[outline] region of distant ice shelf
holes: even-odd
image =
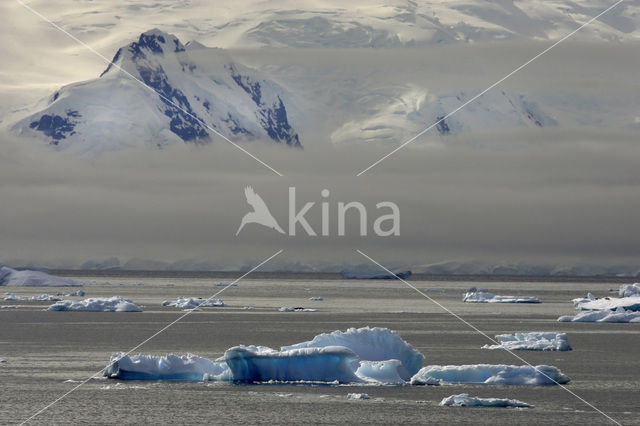
[[[489,398],[471,397],[467,394],[463,393],[458,395],[453,395],[445,398],[440,402],[439,406],[473,407],[501,407],[508,408],[506,407],[523,408],[534,408],[533,405],[515,399],[497,398]]]
[[[486,345],[482,348],[484,349],[528,350],[541,351],[569,351],[571,348],[566,333],[548,332],[528,332],[526,333],[504,334],[494,336],[500,344],[492,345]]]
[[[478,289],[475,287],[471,287],[463,297],[463,302],[474,303],[542,303],[538,298],[530,296],[505,296],[495,295],[487,291],[487,289]]]
[[[47,310],[52,311],[68,311],[91,312],[142,312],[142,309],[131,301],[120,296],[115,296],[108,298],[89,298],[81,301],[65,300],[59,301],[49,307]]]
[[[71,279],[57,277],[44,272],[31,270],[18,270],[3,266],[4,267],[0,267],[0,286],[50,286],[54,287],[79,286],[83,284]]]

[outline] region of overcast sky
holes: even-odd
[[[490,132],[443,139],[431,137],[404,149],[359,178],[354,175],[392,149],[392,145],[337,147],[328,143],[326,134],[307,131],[303,138],[304,151],[254,143],[246,148],[285,175],[280,178],[219,139],[207,147],[176,146],[163,150],[133,150],[94,158],[67,155],[4,133],[0,153],[0,263],[33,263],[54,266],[77,266],[83,262],[115,256],[124,261],[135,258],[173,262],[184,259],[196,259],[228,266],[244,266],[284,249],[279,262],[346,264],[364,262],[354,249],[360,249],[384,263],[416,265],[448,260],[467,260],[556,263],[637,264],[640,253],[640,146],[637,129],[625,128],[560,127],[554,129]],[[616,55],[609,46],[580,45],[572,52],[535,65],[534,71],[504,86],[526,90],[567,90],[587,96],[619,96],[629,105],[625,87],[637,94],[637,46],[620,47]],[[26,43],[32,51],[22,52],[21,38],[39,32],[21,20],[12,27],[24,32],[6,37],[3,53],[13,55],[4,71],[0,89],[6,96],[0,113],[43,95],[59,84],[95,77],[104,65],[81,53],[75,66],[45,53],[55,40]],[[249,209],[242,190],[248,185],[255,187],[282,226],[287,228],[288,186],[296,186],[298,203],[317,202],[307,217],[314,228],[320,230],[320,190],[329,189],[331,237],[290,237],[249,224],[238,237],[234,236],[242,217]],[[369,212],[369,231],[378,214],[375,203],[392,200],[401,210],[400,237],[358,237],[356,222],[348,221],[348,236],[337,238],[337,202],[361,201]],[[494,64],[501,56],[505,61],[481,75],[456,63],[461,51],[440,52],[457,72],[457,82],[480,88],[492,74],[497,79],[539,47],[525,43],[478,54],[475,63]],[[402,53],[380,51],[356,61],[365,69],[390,67]],[[421,64],[405,61],[415,54],[408,52],[397,71],[420,77]],[[254,65],[277,60],[260,52],[237,54]],[[334,54],[335,69],[344,66],[344,54]],[[311,59],[294,52],[290,58],[292,64]],[[44,61],[33,69],[33,61],[41,49]],[[292,115],[314,122],[303,110]],[[640,105],[631,104],[631,113],[640,116]],[[115,44],[123,35],[117,34],[104,44]],[[454,74],[441,68],[441,75]],[[596,60],[584,59],[594,53]]]

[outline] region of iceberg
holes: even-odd
[[[4,266],[0,268],[0,286],[53,286],[57,287],[68,286],[79,286],[83,284],[70,279],[58,277],[40,271],[28,270],[17,270]]]
[[[452,365],[444,366],[436,365],[424,367],[411,378],[411,384],[418,384],[429,379],[436,379],[444,383],[461,384],[521,385],[551,385],[567,383],[571,380],[556,367],[544,365],[534,366],[497,365],[483,364],[474,365]]]
[[[538,298],[529,296],[501,296],[490,293],[484,289],[477,289],[476,287],[472,287],[463,297],[463,302],[476,303],[542,303]]]
[[[486,345],[481,348],[485,349],[527,350],[542,351],[567,351],[571,350],[566,333],[546,332],[529,332],[525,333],[503,334],[494,336],[500,344],[494,345]]]
[[[313,340],[280,348],[284,351],[287,350],[305,348],[335,346],[342,346],[348,348],[358,355],[359,359],[363,361],[377,361],[398,360],[401,364],[398,368],[398,373],[403,380],[409,380],[422,366],[425,357],[405,341],[394,331],[384,328],[374,328],[364,327],[359,329],[351,328],[345,332],[339,331],[317,335]]]
[[[534,408],[533,405],[514,399],[492,398],[469,397],[469,394],[464,394],[454,395],[445,398],[440,402],[440,406],[474,407],[504,407],[527,408]]]
[[[47,310],[52,311],[71,311],[94,312],[142,312],[142,309],[140,308],[130,300],[119,296],[114,296],[110,298],[89,298],[81,301],[65,300],[59,301],[49,307]]]
[[[5,293],[4,301],[21,301],[30,302],[49,301],[53,301],[53,302],[62,300],[60,298],[52,295],[46,294],[42,294],[31,296],[19,296],[12,293]]]
[[[138,355],[131,357],[122,353],[112,354],[110,361],[105,370],[104,377],[123,380],[154,380],[197,381],[210,380],[214,378],[218,380],[226,380],[230,378],[228,365],[224,362],[216,362],[191,354],[181,356],[170,354],[163,356]]]
[[[602,322],[617,323],[640,323],[640,312],[636,311],[629,311],[622,308],[619,308],[615,310],[610,310],[582,311],[573,317],[568,315],[559,317],[556,321],[563,322],[597,322],[604,323]]]
[[[393,274],[384,272],[372,272],[368,271],[348,270],[344,270],[340,272],[341,276],[345,279],[361,279],[384,280],[407,279],[411,277],[412,273],[410,270],[394,272]]]
[[[252,346],[236,346],[226,351],[223,357],[230,369],[234,381],[241,382],[267,382],[271,381],[286,382],[327,382],[352,383],[361,381],[355,374],[358,364],[358,356],[348,348],[340,346],[314,347],[277,351],[266,347]]]
[[[619,296],[622,297],[640,296],[640,283],[636,283],[632,284],[625,284],[621,285],[618,291]]]
[[[221,299],[211,299],[193,298],[179,298],[176,300],[166,300],[162,302],[162,306],[175,307],[185,309],[193,309],[201,307],[222,307],[226,306]]]

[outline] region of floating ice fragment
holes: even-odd
[[[5,293],[6,295],[4,299],[6,301],[20,301],[29,302],[48,301],[53,302],[61,300],[60,298],[52,295],[46,294],[42,294],[31,296],[19,296],[12,293]]]
[[[543,351],[567,351],[571,350],[566,333],[546,332],[529,332],[527,333],[503,334],[494,336],[501,343],[496,345],[486,345],[482,348],[484,349],[528,350]]]
[[[640,311],[640,296],[630,296],[618,298],[608,297],[576,303],[574,298],[574,306],[576,309],[587,310],[615,310],[619,308],[629,311]]]
[[[505,407],[528,408],[534,408],[533,405],[514,399],[490,398],[469,397],[468,394],[463,393],[458,395],[453,395],[443,399],[439,405],[444,406],[471,407]]]
[[[190,298],[179,298],[176,300],[166,300],[162,302],[162,306],[175,307],[185,309],[193,309],[201,307],[222,307],[226,306],[221,299],[210,299],[194,298],[188,297]]]
[[[312,297],[308,299],[311,301],[323,301],[323,297],[317,296],[316,297]]]
[[[617,310],[582,311],[574,316],[562,316],[558,318],[558,322],[592,322],[625,323],[640,323],[640,312],[636,311],[628,311],[622,308],[615,309]]]
[[[281,312],[315,312],[318,310],[316,309],[300,307],[282,307],[278,309]]]
[[[625,284],[621,285],[618,291],[619,296],[622,297],[640,296],[640,283],[636,283],[632,284]]]
[[[219,287],[235,287],[238,285],[235,283],[217,283],[216,286]]]
[[[95,312],[142,312],[142,309],[131,301],[120,296],[114,296],[110,298],[89,298],[81,301],[65,300],[59,301],[49,307],[47,310],[52,311],[72,311]]]
[[[348,399],[359,400],[364,400],[372,398],[367,394],[365,393],[348,393],[347,397]]]
[[[380,361],[360,361],[360,367],[357,369],[355,374],[364,381],[377,383],[392,384],[404,384],[405,382],[400,375],[399,370],[402,366],[402,362],[395,359]]]
[[[473,286],[463,297],[463,302],[476,303],[541,303],[538,298],[529,296],[505,296],[495,295],[486,291],[486,289],[477,289]]]
[[[567,383],[571,380],[557,368],[552,366],[540,365],[535,367],[529,366],[501,365],[477,364],[475,365],[451,365],[445,366],[435,365],[424,367],[412,378],[412,382],[420,380],[425,381],[429,378],[437,379],[444,383],[483,384],[506,385],[551,385]]]

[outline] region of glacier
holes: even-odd
[[[351,328],[345,332],[336,331],[315,336],[313,340],[289,346],[282,347],[281,350],[286,350],[315,347],[340,346],[347,347],[358,355],[359,359],[365,361],[376,361],[397,360],[402,364],[398,366],[398,373],[404,380],[408,380],[420,369],[425,358],[422,354],[405,341],[394,331],[384,328],[377,328],[364,327],[359,329]]]
[[[471,397],[467,394],[463,393],[464,394],[452,395],[445,398],[440,402],[440,406],[474,407],[498,407],[531,408],[535,407],[532,405],[515,399],[497,398],[489,398]]]
[[[50,286],[54,287],[73,286],[81,286],[82,284],[72,279],[57,277],[40,271],[28,270],[18,270],[3,266],[0,269],[0,286]]]
[[[640,323],[640,312],[636,311],[628,311],[623,308],[619,308],[614,310],[597,310],[593,311],[585,310],[580,312],[574,316],[567,315],[559,317],[556,321],[563,322],[584,322],[615,323]]]
[[[235,141],[263,140],[294,147],[301,147],[299,135],[290,122],[284,101],[287,97],[280,86],[269,80],[259,71],[245,66],[233,60],[226,51],[194,43],[185,45],[175,36],[154,28],[141,34],[137,40],[119,48],[111,62],[98,78],[64,86],[36,106],[38,110],[10,126],[16,134],[45,140],[55,150],[72,149],[78,152],[102,153],[140,146],[160,147],[183,142],[204,145],[220,135]]]
[[[530,296],[501,296],[490,293],[485,289],[478,289],[475,287],[471,287],[463,297],[463,302],[474,303],[542,303],[538,298]]]
[[[532,366],[478,364],[474,365],[448,365],[444,366],[436,365],[424,367],[410,379],[412,384],[419,384],[435,379],[443,383],[458,384],[480,384],[503,385],[551,385],[567,383],[571,380],[556,367],[544,365]]]
[[[548,332],[525,332],[527,333],[504,334],[496,335],[496,340],[500,343],[495,345],[484,345],[483,349],[527,350],[544,351],[569,351],[571,348],[566,333]]]
[[[166,300],[162,302],[162,306],[175,307],[185,309],[195,309],[201,307],[222,307],[226,306],[221,299],[207,299],[188,297],[189,298],[182,297],[175,300]]]
[[[108,298],[89,298],[81,301],[65,300],[59,301],[49,307],[47,310],[52,311],[68,311],[91,312],[142,312],[142,309],[131,301],[120,296],[115,296]]]

